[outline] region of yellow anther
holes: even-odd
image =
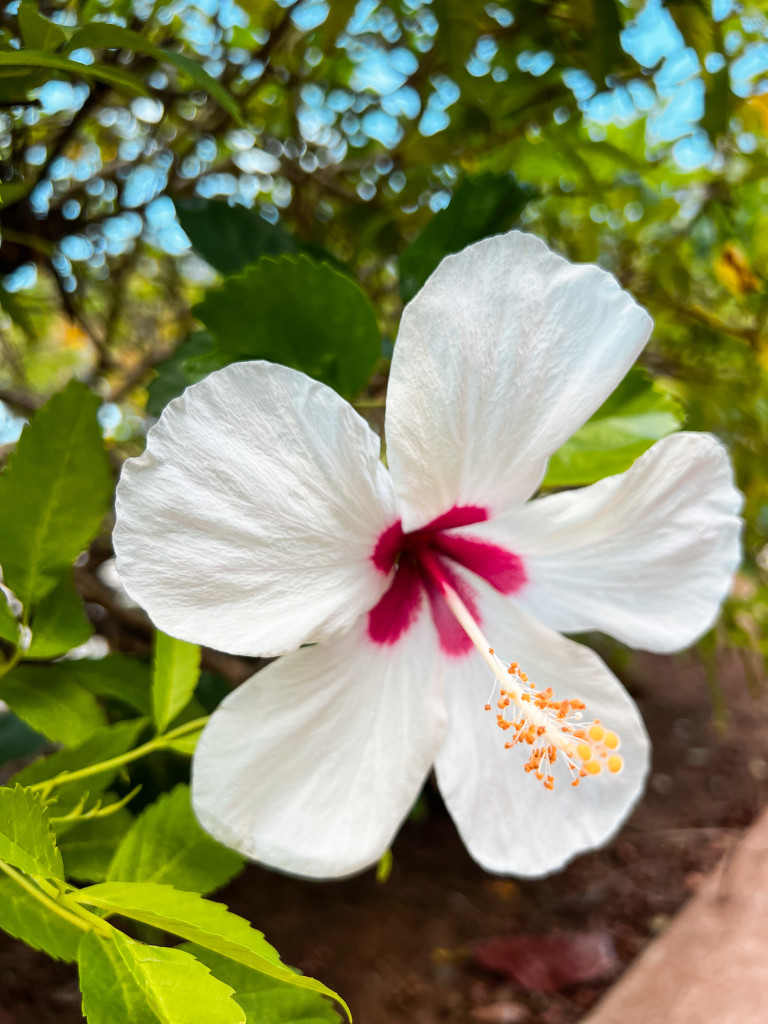
[[[606,747],[611,750],[615,750],[619,748],[620,743],[619,738],[616,733],[609,731],[605,735],[603,742]]]
[[[608,758],[607,765],[609,771],[613,773],[617,773],[623,769],[623,760],[619,754],[613,754]]]
[[[589,743],[584,742],[580,742],[576,748],[577,753],[579,757],[583,762],[587,762],[591,760],[593,756],[593,750]]]
[[[595,722],[588,730],[588,735],[591,740],[595,742],[600,742],[604,739],[606,732],[604,728],[599,724]]]
[[[602,769],[600,763],[596,760],[592,760],[588,761],[584,764],[584,768],[589,774],[596,775],[600,773]]]

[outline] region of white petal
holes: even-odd
[[[397,518],[391,479],[379,460],[379,440],[352,408],[330,389],[293,370],[265,362],[237,363],[213,374],[169,404],[148,438],[145,454],[126,463],[117,490],[117,523],[114,536],[118,570],[128,592],[159,628],[176,637],[240,655],[274,655],[345,629],[378,599],[388,582],[370,560],[379,534]]]
[[[386,426],[388,462],[404,508],[403,525],[407,531],[425,524],[455,505],[479,505],[498,515],[531,495],[542,478],[547,458],[598,408],[630,368],[651,333],[652,321],[610,275],[594,265],[574,265],[553,253],[535,236],[513,232],[481,241],[444,260],[404,312],[395,349],[388,392]]]
[[[659,652],[675,651],[691,644],[713,625],[740,560],[741,494],[735,489],[729,457],[721,443],[708,434],[680,433],[659,441],[624,474],[607,478],[591,486],[538,499],[495,522],[475,527],[476,534],[494,539],[522,556],[529,582],[515,595],[536,617],[560,632],[601,630],[634,647]]]
[[[605,771],[573,788],[565,764],[555,764],[556,785],[551,792],[522,769],[530,748],[503,749],[508,735],[497,728],[494,711],[483,711],[490,686],[490,672],[476,654],[472,672],[458,665],[446,674],[445,689],[450,729],[436,762],[438,785],[471,855],[489,872],[535,878],[558,870],[581,852],[603,845],[619,828],[640,796],[648,768],[649,744],[638,710],[622,686],[594,652],[551,631],[519,608],[484,587],[481,598],[484,632],[502,658],[516,661],[540,690],[552,685],[556,699],[579,698],[587,704],[586,719],[597,718],[620,736],[624,769],[616,775]]]
[[[194,808],[203,826],[221,842],[266,865],[303,876],[325,878],[348,876],[375,863],[385,852],[419,792],[444,735],[445,714],[441,696],[441,661],[430,616],[424,612],[397,644],[377,647],[366,638],[367,616],[343,637],[302,649],[276,661],[232,693],[214,713],[200,739],[194,759],[192,789]]]

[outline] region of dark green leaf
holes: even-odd
[[[96,696],[115,699],[144,715],[149,715],[151,707],[150,685],[151,681],[149,666],[138,659],[121,654],[115,653],[101,659],[79,659],[64,663],[60,663],[59,668],[74,682]]]
[[[152,698],[153,716],[158,732],[163,732],[169,724],[190,701],[199,677],[201,651],[198,645],[188,643],[171,637],[158,630],[156,638]]]
[[[8,711],[3,711],[0,715],[0,763],[4,764],[25,757],[39,750],[46,742],[44,737],[32,729],[14,714]]]
[[[266,942],[262,933],[252,928],[247,921],[228,911],[224,905],[207,900],[195,893],[178,891],[170,886],[151,883],[129,883],[107,882],[79,890],[76,895],[79,902],[130,918],[170,932],[295,987],[323,994],[346,1006],[338,996],[319,982],[295,973],[281,962],[276,950]]]
[[[56,839],[50,825],[48,814],[40,794],[19,785],[0,787],[0,860],[30,875],[63,880],[64,876],[61,854],[56,844]]]
[[[674,398],[656,388],[644,370],[633,369],[614,393],[582,428],[551,457],[543,486],[556,487],[584,485],[624,471],[656,441],[680,428],[682,421],[682,411]]]
[[[300,244],[280,226],[271,225],[255,212],[242,206],[231,206],[220,200],[194,199],[177,200],[176,207],[180,223],[196,251],[215,269],[226,276],[239,272],[265,255],[275,256],[298,253]]]
[[[223,886],[243,868],[243,860],[239,855],[222,846],[207,835],[198,823],[192,810],[188,787],[180,784],[172,792],[162,796],[139,816],[122,842],[109,869],[108,881],[154,882],[171,884],[180,889],[207,893]]]
[[[128,72],[110,65],[95,63],[86,65],[66,58],[60,55],[40,50],[25,49],[21,51],[0,51],[0,69],[20,67],[25,68],[49,68],[82,78],[94,78],[105,82],[117,89],[130,95],[149,95],[148,90],[140,79]],[[35,76],[33,87],[40,82]]]
[[[78,946],[84,934],[82,930],[45,908],[43,904],[16,884],[11,878],[0,878],[0,927],[11,936],[18,939],[56,959],[72,962],[76,961]]]
[[[156,367],[157,376],[150,384],[148,388],[147,412],[153,416],[159,416],[169,401],[178,396],[189,386],[203,379],[209,371],[207,368],[198,368],[197,358],[210,354],[214,348],[214,341],[205,331],[199,331],[194,333],[176,349],[172,357]]]
[[[533,191],[530,187],[519,184],[513,175],[498,175],[488,172],[464,180],[458,188],[448,206],[436,214],[417,238],[403,253],[400,259],[400,288],[403,299],[407,302],[415,295],[445,256],[460,251],[468,245],[487,236],[501,232],[515,220],[532,197]]]
[[[35,50],[52,51],[57,49],[67,40],[67,32],[58,24],[41,15],[36,9],[35,5],[25,1],[20,4],[18,12],[18,20],[24,46],[28,49]]]
[[[32,641],[24,657],[39,659],[49,659],[59,657],[89,639],[93,632],[93,627],[85,613],[81,598],[74,584],[71,574],[67,574],[53,590],[44,597],[33,614],[31,622]]]
[[[89,1024],[115,1024],[119,1021],[134,1024],[243,1024],[246,1016],[232,998],[232,990],[211,975],[208,968],[183,950],[144,945],[116,931],[110,939],[104,939],[92,933],[83,937],[78,956],[81,989],[83,994],[83,1009]]]
[[[726,66],[713,73],[705,73],[705,112],[700,124],[715,145],[720,136],[726,133],[730,118],[733,95],[730,86],[730,69]]]
[[[304,256],[274,258],[265,257],[242,274],[227,279],[221,287],[210,291],[194,312],[217,342],[220,352],[232,361],[261,358],[285,364],[325,382],[347,397],[352,397],[365,387],[379,356],[380,342],[375,313],[366,296],[355,282],[326,264],[319,264]]]
[[[27,609],[51,591],[61,577],[96,534],[109,507],[112,491],[112,477],[96,416],[99,400],[83,384],[72,382],[43,407],[24,430],[6,468],[0,476],[0,561],[6,582]]]

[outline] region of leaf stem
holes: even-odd
[[[188,722],[125,753],[104,761],[58,775],[53,778],[28,786],[31,790],[43,791],[46,795],[55,787],[99,774],[103,772],[118,768],[137,760],[153,752],[171,747],[174,740],[202,728],[208,720],[208,715]]]
[[[18,885],[50,911],[69,923],[84,931],[89,931],[93,929],[82,915],[71,910],[64,906],[50,895],[42,891],[39,884],[35,884],[9,865],[0,860],[0,869]],[[101,919],[95,918],[102,924]]]

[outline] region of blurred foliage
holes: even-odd
[[[10,441],[16,423],[75,375],[101,397],[101,425],[116,458],[139,451],[147,421],[187,385],[233,359],[266,356],[313,372],[368,408],[380,403],[401,308],[444,254],[517,222],[575,260],[599,261],[656,317],[655,336],[643,359],[650,377],[635,376],[551,462],[549,485],[573,485],[623,468],[656,438],[679,425],[714,431],[729,445],[746,499],[746,561],[721,630],[753,657],[768,657],[768,329],[768,203],[768,94],[765,83],[766,16],[758,3],[694,0],[607,0],[479,2],[475,0],[336,0],[247,0],[225,3],[179,0],[24,0],[6,5],[0,19],[0,395],[6,403],[0,431]],[[60,625],[78,635],[77,607],[71,604]],[[329,284],[313,290],[312,274]],[[0,634],[10,628],[0,608]]]

